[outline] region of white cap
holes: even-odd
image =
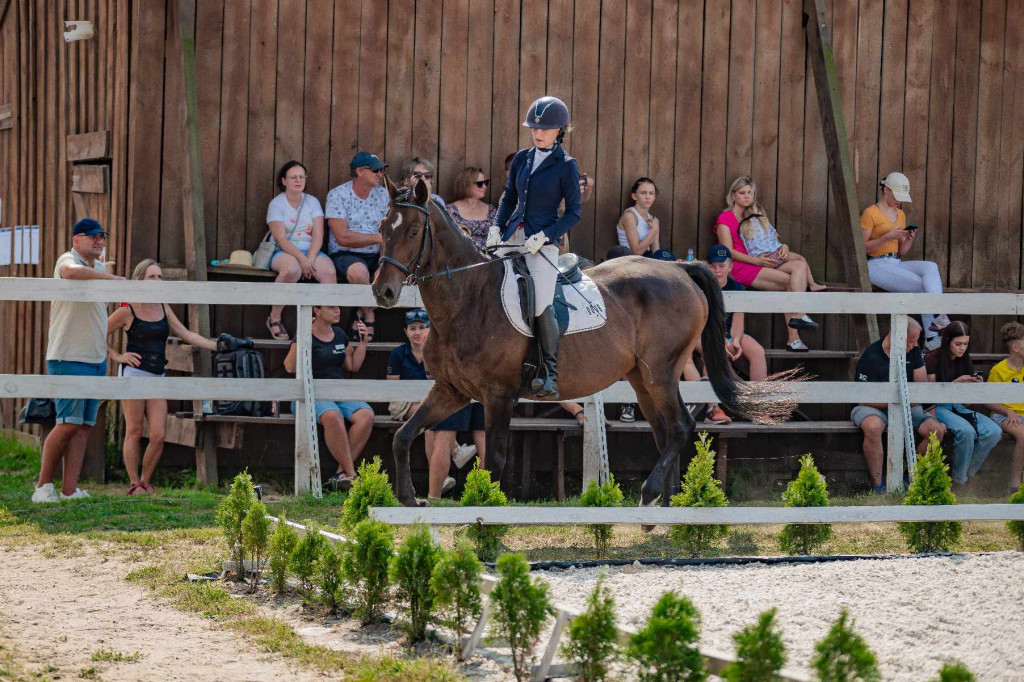
[[[882,180],[881,184],[890,189],[898,202],[911,203],[912,201],[909,193],[910,187],[909,179],[903,174],[898,172],[892,172]]]

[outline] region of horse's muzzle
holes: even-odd
[[[402,283],[376,283],[372,285],[372,291],[378,306],[386,309],[394,307],[398,301],[401,293],[402,287]]]

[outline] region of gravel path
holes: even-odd
[[[702,646],[732,652],[731,633],[754,621],[760,612],[775,605],[789,656],[788,666],[807,671],[814,644],[823,637],[843,606],[848,607],[856,622],[855,626],[878,656],[884,680],[916,682],[933,678],[945,660],[956,659],[965,663],[981,680],[1015,682],[1024,678],[1024,552],[1002,552],[990,554],[868,560],[798,565],[755,564],[735,567],[628,567],[608,569],[608,584],[615,594],[620,622],[641,627],[652,606],[666,590],[675,590],[693,600],[702,613]],[[551,594],[554,602],[582,609],[601,569],[582,569],[563,572],[537,572],[552,585]]]

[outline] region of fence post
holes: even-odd
[[[898,395],[893,402],[891,398],[888,406],[886,491],[892,493],[903,487],[904,452],[906,433],[905,422],[908,417],[909,406],[904,405],[902,393],[897,390]],[[898,388],[900,384],[900,373],[905,377],[906,369],[907,322],[908,316],[904,314],[891,314],[890,319],[890,343],[889,358],[890,362],[889,389]]]
[[[322,488],[313,384],[311,357],[312,329],[312,307],[307,305],[299,305],[297,313],[297,353],[296,376],[302,385],[302,396],[296,403],[295,428],[295,495],[310,492],[317,498],[322,498]]]
[[[587,487],[590,480],[596,480],[600,485],[608,479],[609,473],[607,439],[604,421],[604,405],[602,392],[593,395],[589,401],[584,404],[584,413],[585,421],[583,429],[583,490]]]

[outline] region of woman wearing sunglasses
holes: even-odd
[[[489,181],[482,169],[475,167],[466,167],[456,178],[453,196],[457,198],[449,204],[448,208],[451,216],[456,225],[469,235],[481,249],[485,246],[489,227],[493,225],[497,212],[496,207],[483,201],[489,187]]]
[[[435,166],[427,159],[420,157],[412,157],[404,162],[401,167],[401,177],[403,178],[405,186],[412,188],[417,182],[422,180],[426,184],[428,192],[435,203],[443,207],[447,205],[440,195],[434,193],[433,188],[433,181],[435,173]]]

